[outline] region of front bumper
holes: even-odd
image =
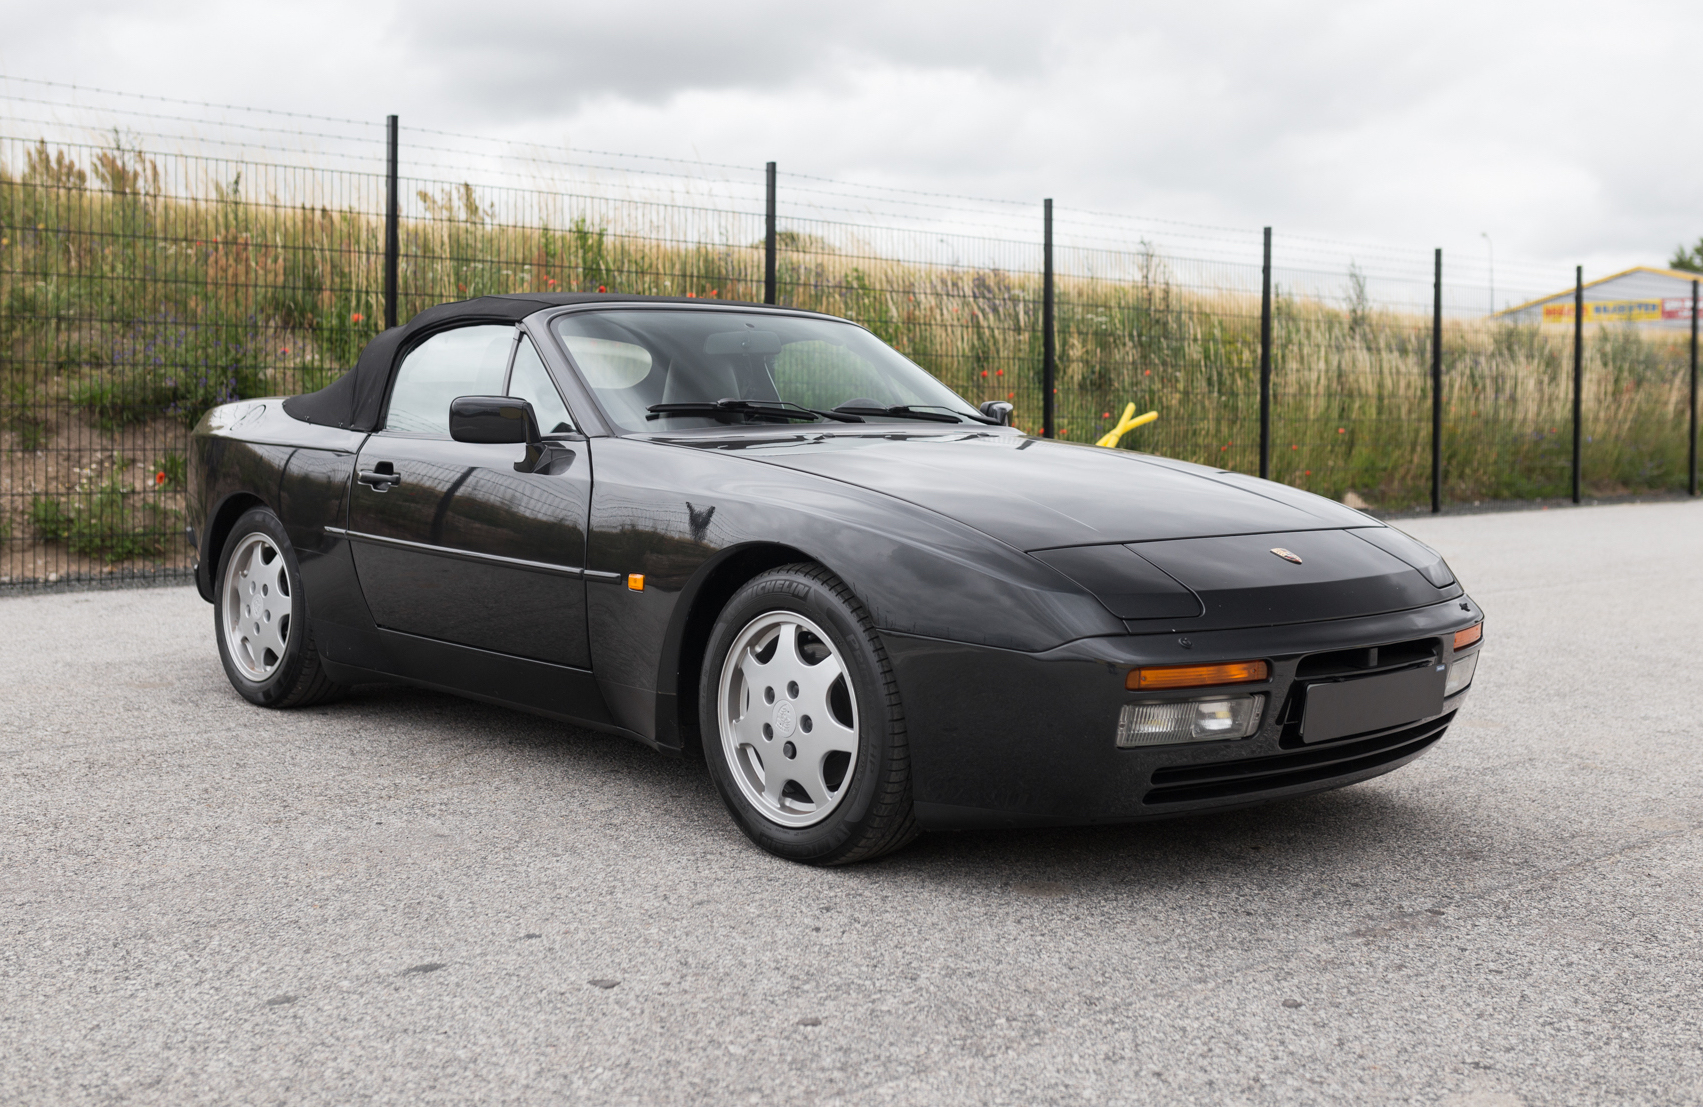
[[[1463,597],[1419,609],[1351,620],[1204,633],[1178,632],[1080,640],[1039,655],[895,634],[883,636],[903,696],[911,754],[916,818],[929,829],[1124,823],[1243,806],[1330,789],[1370,778],[1407,764],[1440,740],[1471,689],[1445,700],[1442,713],[1372,733],[1308,745],[1300,739],[1300,713],[1306,683],[1361,673],[1332,671],[1330,665],[1376,646],[1394,667],[1429,647],[1442,664],[1453,661],[1452,632],[1483,619],[1475,603]],[[1124,679],[1131,667],[1256,659],[1272,662],[1271,679],[1226,690],[1268,696],[1259,732],[1246,739],[1124,749],[1114,746],[1118,715],[1125,704],[1152,697],[1125,690]],[[1174,695],[1189,699],[1209,690],[1192,690]]]

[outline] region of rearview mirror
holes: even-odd
[[[992,400],[983,403],[978,407],[983,415],[996,421],[1000,426],[1010,426],[1014,405],[1005,401]]]
[[[459,442],[491,444],[525,444],[526,457],[514,466],[519,472],[532,472],[542,453],[541,437],[535,414],[529,402],[521,398],[498,396],[462,396],[453,400],[450,406],[449,427],[452,439]]]

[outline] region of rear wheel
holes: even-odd
[[[329,699],[343,689],[323,673],[312,639],[298,567],[293,550],[278,518],[268,509],[255,508],[242,515],[233,528],[222,553],[214,596],[215,634],[223,666],[233,687],[250,702],[267,707],[303,706]]]
[[[906,844],[918,833],[912,816],[907,735],[897,687],[876,632],[863,607],[843,582],[820,566],[800,564],[772,570],[747,583],[727,604],[713,630],[701,679],[700,698],[706,758],[725,803],[743,830],[757,845],[781,857],[816,864],[842,864],[871,858]]]

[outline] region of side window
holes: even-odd
[[[514,325],[476,325],[436,334],[409,352],[399,368],[392,390],[384,430],[448,435],[449,405],[457,397],[465,395],[502,395],[507,364],[515,333]]]
[[[546,435],[573,432],[576,428],[571,417],[530,338],[523,335],[517,348],[508,396],[529,400],[534,410],[541,433]]]

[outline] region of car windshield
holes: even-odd
[[[928,373],[860,327],[838,321],[720,310],[631,309],[573,313],[557,318],[553,328],[611,419],[624,431],[670,431],[689,428],[828,420],[924,424],[985,423],[975,408]]]

